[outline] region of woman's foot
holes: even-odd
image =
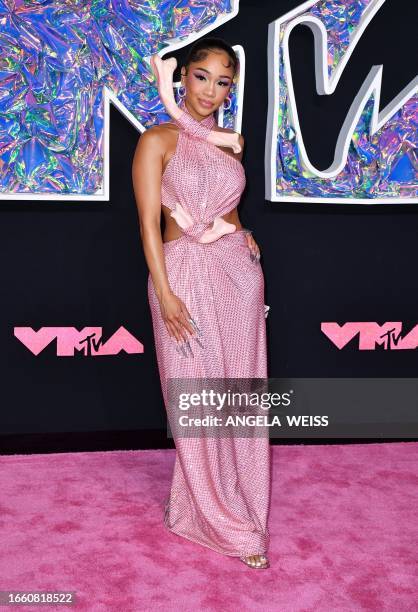
[[[269,567],[269,561],[266,555],[252,555],[245,557],[240,557],[240,560],[250,567],[258,569],[265,569]]]

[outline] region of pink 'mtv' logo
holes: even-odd
[[[383,346],[385,350],[407,350],[416,349],[418,342],[418,326],[413,327],[412,330],[402,336],[402,322],[387,322],[381,325],[375,322],[348,322],[341,325],[335,322],[324,322],[320,324],[322,332],[340,349],[344,348],[355,336],[358,336],[359,350],[376,350],[376,345]]]
[[[85,356],[115,355],[123,351],[129,354],[144,353],[144,345],[122,326],[104,343],[102,339],[102,327],[101,326],[84,327],[81,331],[74,327],[43,327],[36,331],[29,327],[14,327],[14,336],[37,357],[51,342],[56,341],[57,349],[57,356],[74,356],[75,350],[79,352],[84,351]]]

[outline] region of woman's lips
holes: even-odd
[[[206,108],[210,108],[212,107],[212,103],[211,102],[207,102],[203,100],[199,100],[200,104]]]

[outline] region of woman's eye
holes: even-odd
[[[195,74],[195,77],[200,80],[205,80],[205,77],[203,75],[199,74]],[[227,82],[218,82],[222,87],[226,87],[230,84]]]

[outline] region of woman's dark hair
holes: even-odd
[[[227,42],[220,38],[214,37],[204,37],[195,41],[190,48],[185,59],[182,64],[188,69],[190,63],[198,62],[205,59],[210,51],[215,50],[221,50],[226,52],[230,60],[228,67],[233,66],[233,77],[237,73],[239,66],[239,62],[238,57],[234,50]]]

